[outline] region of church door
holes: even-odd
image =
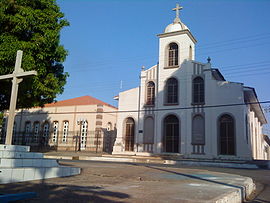
[[[231,116],[226,114],[226,115],[221,116],[219,120],[219,140],[220,154],[223,155],[235,155],[235,138],[234,120]]]
[[[179,135],[179,121],[177,117],[173,115],[168,115],[164,120],[164,124],[163,149],[164,152],[177,153],[179,153],[179,140],[180,142]]]
[[[135,124],[134,119],[130,118],[129,117],[126,121],[125,126],[125,151],[134,151],[134,140],[135,128]]]

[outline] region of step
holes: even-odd
[[[80,174],[81,170],[82,169],[75,167],[71,167],[59,166],[57,167],[35,167],[15,168],[0,168],[0,184],[4,184],[8,183],[19,182],[37,180],[45,179],[49,178],[64,177],[69,176],[76,175]]]
[[[8,145],[0,144],[0,151],[7,151],[5,150],[9,151],[24,152],[29,152],[30,150],[30,146],[13,145]]]
[[[20,152],[15,151],[11,151],[3,150],[1,151],[0,152],[0,158],[29,158],[33,159],[38,158],[43,158],[43,154],[42,153],[32,152],[24,152],[18,151]]]
[[[18,159],[10,158],[12,159],[6,158],[1,158],[0,161],[0,169],[4,167],[54,167],[58,166],[58,164],[57,160],[53,159],[45,159],[41,158],[31,159]]]
[[[117,158],[124,158],[139,159],[145,159],[160,160],[165,160],[161,157],[157,156],[150,156],[134,155],[109,155],[105,154],[107,155],[102,155],[102,157]]]
[[[197,161],[187,160],[189,161],[184,160],[180,161],[181,160],[165,160],[165,163],[163,164],[174,165],[179,165],[196,166],[204,166],[228,168],[240,168],[253,169],[257,169],[259,168],[257,165],[253,164],[244,163],[240,163],[230,162],[232,163],[226,162],[219,162],[201,161]]]
[[[256,164],[259,168],[266,169],[270,169],[270,160],[254,160],[247,162],[251,164]]]

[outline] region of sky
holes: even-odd
[[[197,40],[195,60],[206,64],[209,55],[213,67],[219,68],[227,81],[240,82],[255,88],[260,101],[270,101],[270,82],[270,0],[183,0],[179,1],[169,0],[56,0],[66,19],[70,22],[70,26],[63,29],[61,33],[61,43],[68,50],[69,54],[64,64],[66,72],[70,74],[63,94],[58,96],[56,100],[61,100],[88,95],[92,96],[116,106],[118,102],[113,99],[119,92],[139,86],[139,75],[142,66],[149,68],[158,62],[158,34],[162,33],[167,25],[173,22],[176,13],[172,10],[178,2],[184,8],[180,12],[180,18],[188,27]]]

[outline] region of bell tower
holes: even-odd
[[[169,69],[180,68],[182,63],[186,60],[195,60],[195,45],[197,41],[190,31],[188,27],[180,20],[180,10],[184,7],[180,7],[178,3],[175,8],[171,9],[176,12],[176,16],[173,22],[167,26],[162,34],[158,34],[159,40],[159,64],[160,68]]]

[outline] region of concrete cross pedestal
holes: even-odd
[[[18,86],[21,81],[22,83],[23,77],[34,75],[38,75],[36,71],[25,71],[21,68],[22,54],[23,52],[19,50],[17,54],[14,73],[0,76],[0,80],[7,79],[12,79],[12,91],[11,95],[9,112],[7,129],[6,140],[6,145],[0,145],[0,184],[6,183],[26,181],[42,179],[75,175],[80,174],[80,168],[72,167],[66,167],[59,165],[57,161],[53,159],[47,159],[43,158],[43,153],[38,153],[30,152],[30,146],[25,146],[11,145],[16,105],[18,90]]]
[[[30,146],[6,145],[0,145],[0,163],[1,161],[0,170],[0,184],[10,183],[15,182],[21,182],[25,181],[38,180],[50,178],[63,177],[69,176],[76,175],[80,174],[80,168],[74,167],[70,167],[62,166],[58,164],[57,160],[53,159],[48,159],[44,158],[42,153],[30,152]]]

